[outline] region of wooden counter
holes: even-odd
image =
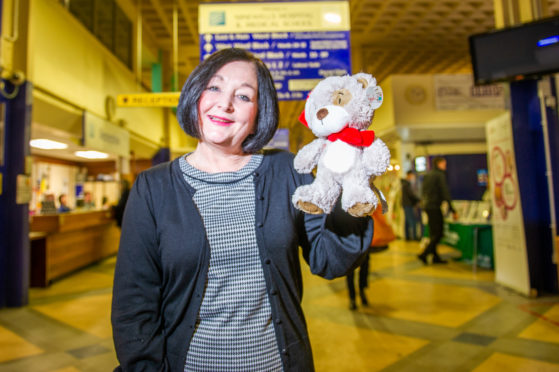
[[[59,214],[37,215],[32,216],[30,226],[31,258],[31,286],[47,286],[51,281],[64,275],[98,261],[117,252],[120,236],[120,230],[116,225],[110,211],[102,210],[81,211]]]

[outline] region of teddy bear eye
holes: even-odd
[[[351,93],[346,89],[342,89],[334,92],[332,98],[332,103],[335,105],[339,106],[343,106],[347,104],[351,99]]]

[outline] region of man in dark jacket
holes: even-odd
[[[418,257],[424,264],[427,264],[427,256],[433,255],[432,263],[446,263],[447,261],[440,258],[436,249],[443,235],[443,228],[444,224],[443,215],[441,209],[441,205],[443,201],[447,201],[449,210],[453,213],[453,218],[456,220],[458,216],[452,205],[451,198],[446,179],[446,160],[440,156],[433,159],[433,169],[424,176],[422,193],[424,205],[423,206],[428,217],[428,221],[430,238],[430,242],[424,250]]]
[[[412,240],[418,240],[418,235],[417,230],[418,220],[416,211],[416,207],[420,199],[413,190],[412,183],[415,179],[415,174],[411,170],[406,173],[406,178],[401,180],[402,206],[404,210],[405,228],[405,238],[407,241]]]

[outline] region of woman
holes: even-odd
[[[339,208],[330,215],[305,215],[294,208],[289,199],[297,186],[312,182],[312,176],[298,174],[293,168],[293,156],[285,151],[260,151],[272,137],[278,125],[278,104],[272,78],[264,64],[249,53],[238,49],[226,49],[212,55],[194,70],[183,87],[176,116],[186,133],[199,139],[196,150],[171,162],[157,166],[139,175],[130,193],[124,217],[114,283],[112,318],[115,347],[123,371],[313,371],[311,350],[301,306],[302,286],[298,247],[314,273],[329,278],[343,276],[355,266],[366,252],[372,237],[372,220],[348,216]]]

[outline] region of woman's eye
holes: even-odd
[[[250,97],[249,97],[245,95],[238,95],[238,97],[242,100],[246,102],[250,102],[251,101]]]
[[[209,86],[208,85],[207,90],[212,91],[217,91],[220,89],[216,86]]]

